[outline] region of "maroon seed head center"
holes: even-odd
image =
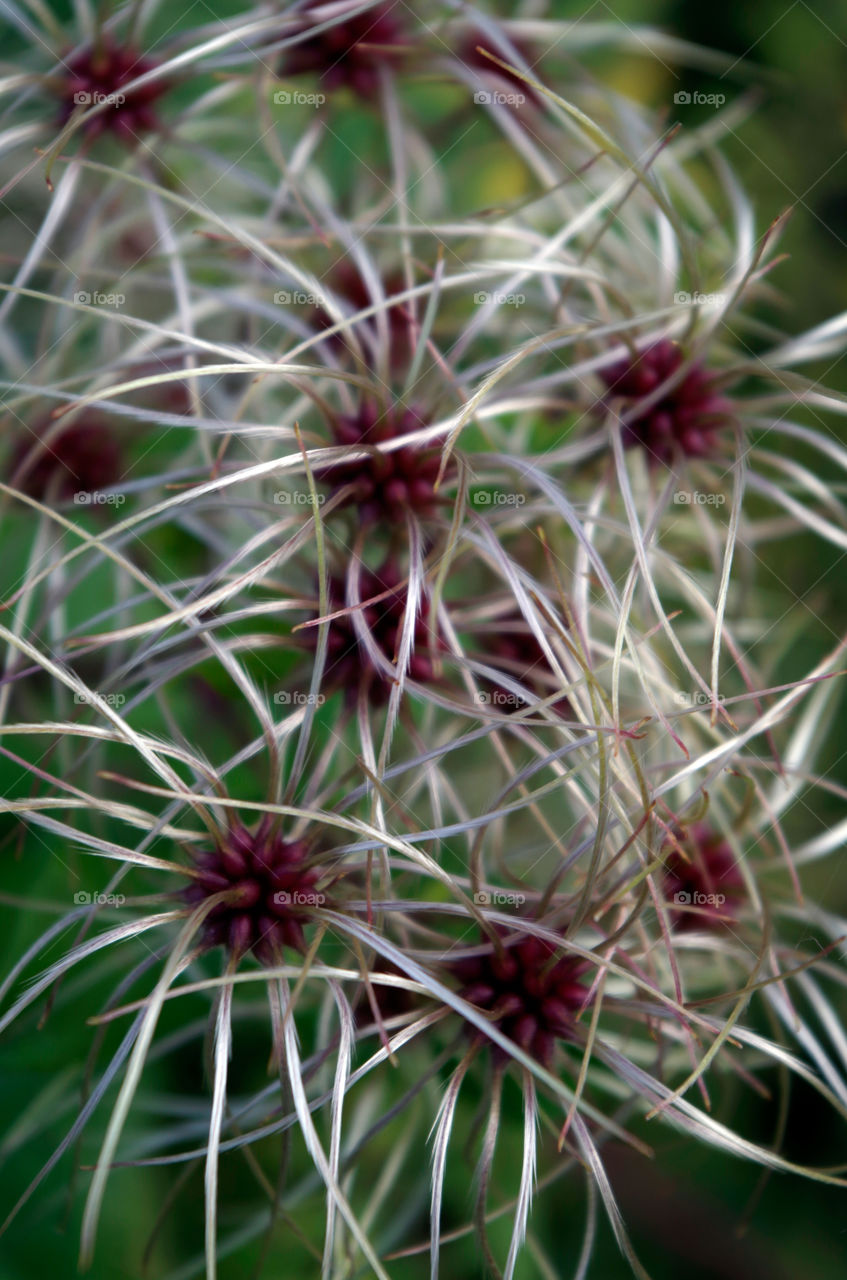
[[[286,945],[302,953],[306,950],[303,927],[327,898],[315,888],[321,875],[317,870],[306,866],[308,852],[304,842],[283,840],[267,821],[263,820],[254,832],[236,823],[231,827],[226,838],[217,848],[198,853],[194,865],[200,873],[183,892],[183,900],[193,907],[220,893],[227,894],[210,912],[203,925],[203,941],[206,946],[222,945],[237,956],[251,950],[263,963],[274,963]]]

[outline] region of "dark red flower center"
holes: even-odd
[[[123,473],[122,458],[114,426],[95,413],[88,413],[77,418],[63,429],[58,429],[53,418],[42,419],[32,430],[21,435],[13,451],[9,466],[11,479],[22,491],[40,500],[49,495],[62,502],[78,494],[81,503],[90,495],[117,485]]]
[[[404,32],[398,16],[402,6],[388,4],[375,6],[365,11],[344,16],[294,44],[287,50],[283,70],[283,75],[317,73],[319,85],[330,91],[347,86],[363,98],[372,98],[378,93],[381,67],[396,62],[403,52]],[[337,14],[338,6],[328,4],[323,0],[313,0],[301,10],[305,18],[300,30],[305,33],[312,27],[319,27]]]
[[[617,362],[600,373],[609,390],[604,402],[605,407],[616,402],[619,409],[625,447],[642,446],[654,462],[671,462],[678,451],[692,458],[714,455],[718,445],[717,434],[731,419],[732,403],[716,389],[715,378],[702,364],[694,363],[676,384],[647,408],[640,404],[680,368],[685,356],[677,344],[664,339],[637,354]]]
[[[461,984],[459,994],[470,1003],[491,1014],[499,1030],[547,1067],[552,1063],[556,1039],[571,1037],[575,1016],[586,999],[586,988],[581,980],[587,968],[586,962],[560,952],[550,943],[533,935],[525,935],[517,941],[498,948],[492,946],[490,952],[456,961],[450,968],[453,975]],[[496,1046],[494,1053],[504,1057],[504,1052]],[[505,939],[507,930],[498,928]]]
[[[251,950],[264,963],[273,963],[286,945],[304,954],[306,947],[302,927],[327,900],[327,895],[317,890],[320,871],[307,865],[308,850],[304,842],[283,840],[269,822],[263,820],[254,832],[236,823],[231,827],[225,840],[217,848],[196,854],[195,865],[200,873],[182,893],[183,900],[192,907],[221,892],[227,895],[207,916],[203,928],[203,942],[208,947],[222,945],[237,956]]]
[[[677,929],[692,929],[716,927],[737,911],[743,894],[744,882],[730,845],[705,823],[697,823],[676,833],[676,844],[669,840],[664,847],[667,852],[663,885],[665,899],[673,906],[672,919]]]
[[[125,141],[133,141],[142,133],[157,129],[159,123],[152,105],[169,87],[163,78],[125,92],[124,86],[159,65],[153,60],[142,56],[132,47],[115,45],[103,39],[98,46],[84,49],[66,59],[63,66],[64,76],[60,91],[62,102],[59,123],[65,123],[77,106],[89,107],[105,102],[106,106],[86,122],[85,131],[90,138],[108,131],[122,137]]]
[[[340,417],[335,425],[335,444],[369,450],[361,457],[350,461],[315,468],[315,477],[339,490],[350,488],[344,504],[355,504],[359,521],[369,523],[381,520],[394,524],[405,524],[409,511],[424,519],[432,516],[441,502],[435,488],[441,461],[440,450],[412,444],[389,450],[380,449],[381,445],[423,428],[427,424],[416,410],[394,406],[385,412],[373,403],[364,403],[356,414]]]

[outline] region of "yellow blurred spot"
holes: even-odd
[[[494,205],[511,202],[517,197],[529,192],[531,188],[530,175],[524,163],[512,153],[495,147],[481,156],[481,163],[475,174],[475,203],[482,206]]]
[[[640,102],[647,103],[660,107],[664,102],[672,102],[673,93],[676,80],[660,62],[647,56],[640,58],[617,58],[601,78],[616,92]]]

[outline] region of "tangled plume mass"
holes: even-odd
[[[793,1180],[844,1187],[845,1169],[811,1163],[782,1139],[791,1089],[815,1094],[816,1113],[843,1136],[847,1110],[844,919],[833,889],[847,833],[843,790],[827,769],[847,656],[827,618],[788,608],[779,569],[787,547],[803,545],[810,581],[847,551],[845,396],[817,376],[843,353],[845,316],[796,335],[779,284],[788,216],[755,208],[721,147],[720,120],[743,132],[755,93],[695,118],[642,105],[592,68],[596,49],[707,70],[717,86],[732,60],[651,28],[544,16],[548,7],[350,0],[227,6],[6,0],[0,101],[2,454],[0,458],[0,736],[4,937],[1,1016],[3,1243],[40,1232],[44,1275],[62,1229],[66,1276],[90,1267],[96,1276],[557,1280],[653,1274],[632,1236],[617,1187],[705,1153]]]

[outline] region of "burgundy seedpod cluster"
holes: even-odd
[[[49,417],[40,420],[31,430],[21,433],[8,464],[11,483],[39,501],[50,495],[58,501],[68,501],[75,493],[92,493],[107,489],[117,484],[123,473],[122,458],[114,427],[99,414],[89,411],[80,415],[62,429],[57,429],[55,421]]]
[[[556,1040],[571,1036],[575,1016],[586,999],[586,988],[581,980],[587,968],[585,961],[560,953],[556,959],[556,948],[550,943],[533,935],[525,935],[515,942],[505,942],[488,953],[457,960],[449,968],[460,985],[459,994],[471,1004],[488,1013],[499,1030],[549,1069],[552,1063]],[[502,1059],[506,1052],[493,1045],[493,1052]],[[498,931],[505,940],[507,931],[498,926]],[[485,1037],[474,1029],[479,1041]]]
[[[633,356],[625,358],[602,370],[600,375],[609,389],[603,405],[624,401],[620,410],[624,447],[642,446],[653,462],[670,463],[679,452],[689,457],[705,457],[713,455],[718,447],[718,432],[731,421],[732,403],[716,389],[715,376],[699,363],[693,363],[681,379],[647,409],[638,405],[679,369],[684,360],[684,354],[678,345],[668,340],[661,340]]]
[[[321,872],[306,865],[309,851],[305,842],[283,840],[271,819],[262,819],[254,832],[235,821],[217,848],[197,853],[194,862],[200,873],[182,893],[183,900],[192,907],[223,891],[231,895],[216,905],[206,919],[203,928],[203,943],[209,947],[223,945],[232,953],[239,956],[251,950],[262,963],[273,963],[286,946],[304,954],[306,950],[303,928],[317,906],[323,905],[325,896],[316,890]]]
[[[105,107],[86,122],[85,132],[90,139],[109,132],[128,142],[134,142],[140,134],[157,129],[160,124],[153,106],[169,87],[164,79],[156,80],[124,93],[124,86],[156,67],[158,63],[141,55],[133,47],[114,44],[104,37],[96,44],[66,58],[63,64],[64,75],[60,90],[62,100],[60,122],[64,124],[78,105],[93,106],[106,99],[110,99]]]
[[[319,86],[329,91],[347,87],[364,99],[374,98],[379,92],[381,67],[396,62],[402,56],[405,34],[399,17],[402,7],[394,4],[377,5],[362,12],[352,13],[309,35],[311,27],[319,28],[338,13],[338,5],[329,5],[323,0],[312,0],[299,11],[307,17],[296,30],[305,36],[287,49],[282,70],[283,75],[317,74]]]
[[[422,428],[427,424],[415,409],[393,406],[386,410],[369,401],[363,403],[355,414],[338,417],[334,427],[334,444],[371,450],[362,457],[330,466],[315,466],[315,478],[332,486],[337,491],[352,486],[344,504],[354,504],[359,522],[370,523],[382,520],[392,524],[405,524],[408,511],[424,519],[433,516],[440,501],[435,488],[441,461],[440,450],[408,444],[390,451],[383,451],[379,446]]]
[[[718,927],[737,911],[744,889],[744,882],[731,847],[726,840],[706,823],[696,823],[675,833],[675,841],[666,842],[665,868],[663,885],[665,899],[676,908],[671,914],[674,927],[681,930]]]

